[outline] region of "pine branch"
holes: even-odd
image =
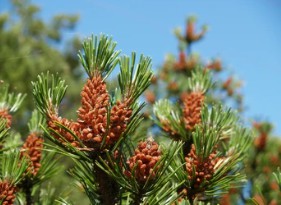
[[[209,108],[206,106],[203,107],[201,115],[201,123],[197,126],[195,131],[193,134],[193,141],[197,154],[203,158],[207,157],[212,153],[214,148],[217,146],[220,141],[228,138],[235,139],[230,137],[237,131],[237,127],[238,118],[235,112],[231,111],[231,109],[226,110],[220,105],[216,105],[211,108]],[[234,143],[240,143],[235,141]],[[201,148],[204,147],[204,149]]]
[[[92,164],[86,162],[74,160],[76,166],[72,169],[71,169],[69,173],[82,185],[84,189],[86,194],[90,200],[92,204],[100,204],[100,199],[99,201],[100,196],[98,192],[98,186],[97,181],[94,174],[92,172]],[[103,180],[103,178],[100,179]],[[100,177],[102,176],[97,176]]]
[[[151,59],[142,55],[140,56],[139,63],[135,66],[136,53],[132,52],[131,57],[130,59],[128,56],[122,56],[120,59],[120,73],[118,76],[118,80],[122,95],[126,98],[124,99],[129,99],[134,103],[135,101],[144,91],[150,84],[152,76],[151,65]]]
[[[128,124],[127,125],[126,129],[121,135],[119,139],[114,145],[111,150],[114,151],[118,149],[122,144],[122,143],[131,142],[132,139],[128,136],[132,136],[142,122],[143,121],[143,117],[141,111],[141,110],[145,105],[144,103],[140,105],[135,104],[135,105],[132,110],[133,110],[132,116],[131,116]]]
[[[191,78],[188,78],[187,81],[187,86],[188,90],[189,90],[193,92],[199,92],[204,93],[213,86],[210,75],[210,73],[208,70],[202,71],[202,69],[199,69],[199,68],[192,72],[192,74]]]
[[[50,178],[54,176],[60,171],[62,167],[58,166],[57,162],[59,159],[59,158],[54,151],[46,150],[48,152],[44,153],[44,154],[41,161],[40,162],[41,166],[38,172],[32,181],[33,183],[33,185],[41,184],[50,179]]]
[[[44,125],[45,121],[42,115],[36,110],[35,109],[32,113],[31,118],[28,124],[28,126],[30,133],[36,133],[40,135],[43,131],[42,132],[41,126]]]
[[[10,183],[15,185],[19,183],[22,179],[24,175],[22,174],[27,170],[28,164],[26,158],[20,156],[20,152],[16,150],[13,150],[6,152],[1,155],[1,161],[0,159],[1,165],[1,174],[0,178],[3,180],[8,180]]]
[[[4,143],[3,142],[8,135],[8,132],[9,128],[7,128],[6,123],[7,123],[6,119],[0,118],[0,143]],[[0,144],[0,148],[2,148],[1,146]]]
[[[79,52],[78,56],[85,70],[89,77],[90,78],[91,78],[97,75],[102,75],[103,79],[106,79],[108,76],[112,71],[118,62],[117,63],[117,58],[120,52],[121,51],[115,51],[116,43],[111,40],[113,39],[103,34],[102,33],[99,37],[97,36],[93,36],[85,41],[84,40],[83,47],[83,51]]]
[[[32,81],[33,89],[33,93],[35,100],[37,108],[42,114],[49,117],[53,114],[57,114],[59,105],[63,98],[65,94],[67,86],[65,85],[65,81],[61,79],[58,75],[59,74],[53,75],[48,72],[45,74],[41,73],[43,74],[37,76],[37,81],[33,82]]]
[[[202,122],[202,126],[206,129],[213,129],[217,131],[220,139],[226,138],[232,135],[236,126],[238,125],[239,119],[236,112],[230,109],[225,109],[222,105],[218,104],[214,105],[213,105],[211,109],[206,106],[203,107],[201,114]]]
[[[281,189],[281,174],[280,167],[278,167],[276,172],[273,173],[274,176],[279,186],[280,191]]]
[[[92,162],[91,155],[91,151],[92,153],[93,149],[83,150],[83,146],[82,148],[78,148],[74,147],[71,143],[66,140],[65,137],[56,131],[51,129],[49,130],[44,127],[42,127],[46,136],[50,141],[56,145],[56,146],[51,145],[49,144],[45,144],[55,150],[57,153],[62,154],[69,157],[73,159],[77,159],[84,160],[90,162]],[[75,135],[75,134],[69,131],[69,129],[63,126],[60,127],[66,131],[66,132],[71,133],[74,137]],[[55,136],[59,136],[59,139],[63,140],[64,143],[61,142],[61,141],[54,137]],[[56,124],[60,125],[59,123]]]
[[[155,103],[153,107],[153,111],[155,115],[157,118],[155,121],[156,124],[169,134],[169,138],[170,137],[175,140],[180,140],[187,141],[191,138],[189,134],[185,128],[185,126],[182,122],[182,113],[178,106],[174,105],[173,106],[171,102],[165,99],[164,100],[160,100]]]
[[[24,99],[26,95],[21,93],[17,94],[13,93],[9,93],[8,88],[9,90],[9,86],[8,84],[4,84],[0,83],[0,110],[6,110],[10,112],[10,113],[15,112],[16,112]]]
[[[142,178],[139,178],[139,167],[137,163],[132,167],[128,165],[128,161],[124,160],[130,157],[123,153],[117,154],[119,155],[116,159],[116,155],[107,152],[107,160],[100,158],[97,164],[101,169],[115,180],[120,186],[124,188],[126,192],[130,192],[132,194],[131,196],[132,204],[137,204],[142,203],[147,204],[157,204],[167,199],[172,200],[174,199],[174,195],[172,193],[177,189],[180,184],[174,184],[171,189],[171,181],[175,172],[167,173],[170,164],[178,154],[181,148],[180,143],[173,142],[169,149],[165,149],[165,151],[158,162],[154,166],[150,171],[149,175],[145,177],[145,181],[142,181]],[[157,202],[155,203],[147,203],[149,202]]]

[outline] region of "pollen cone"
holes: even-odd
[[[186,168],[188,175],[189,180],[193,180],[193,185],[196,189],[197,188],[199,187],[201,183],[205,181],[207,183],[212,177],[214,173],[214,168],[219,159],[217,158],[216,157],[216,151],[213,151],[207,158],[203,159],[199,158],[196,153],[196,150],[194,144],[192,144],[190,152],[185,158],[186,164]],[[193,169],[195,169],[195,175],[193,175]]]
[[[155,178],[158,168],[155,168],[156,163],[160,160],[161,156],[161,152],[159,149],[159,145],[154,141],[146,140],[148,141],[143,141],[139,143],[137,148],[133,156],[128,159],[127,163],[128,165],[130,170],[124,173],[128,176],[134,175],[138,182],[142,183],[146,182],[149,178],[150,180]]]
[[[9,113],[7,109],[1,109],[0,112],[0,117],[5,119],[7,123],[6,127],[8,128],[11,127],[12,119],[12,117]]]
[[[15,200],[15,197],[16,187],[12,186],[11,184],[6,181],[2,181],[1,183],[0,181],[0,201],[2,201],[2,205],[13,205]]]
[[[49,128],[53,130],[59,134],[54,133],[54,137],[61,141],[63,143],[65,143],[65,140],[72,144],[73,146],[78,147],[79,144],[78,143],[72,135],[66,130],[58,126],[56,123],[58,123],[62,125],[70,130],[75,133],[78,134],[78,131],[77,131],[79,127],[78,123],[67,120],[69,119],[63,118],[62,118],[54,114],[54,115],[49,116],[48,122],[47,123]],[[61,136],[64,138],[63,140],[61,137]]]
[[[35,133],[31,133],[27,138],[22,148],[22,156],[26,156],[30,161],[29,168],[28,166],[28,171],[32,173],[34,177],[36,175],[41,166],[40,162],[42,153],[43,145],[44,140]]]
[[[190,43],[195,42],[199,40],[203,37],[206,32],[206,30],[204,27],[201,32],[197,33],[195,33],[195,21],[193,19],[189,19],[191,20],[188,20],[186,27],[186,34],[185,38],[188,43]]]
[[[97,75],[88,80],[83,89],[81,93],[81,106],[78,111],[78,121],[80,128],[81,138],[84,142],[90,146],[97,143],[101,143],[102,137],[106,131],[107,123],[107,108],[109,104],[109,96],[106,87],[106,83],[102,79],[101,75]]]
[[[129,122],[129,120],[132,114],[132,109],[128,106],[130,105],[130,101],[128,100],[124,100],[126,101],[119,101],[113,106],[111,110],[110,121],[110,125],[109,134],[106,141],[108,145],[112,144],[117,141],[118,141],[121,135],[126,129],[127,126]]]
[[[183,116],[186,128],[188,130],[192,131],[197,124],[201,123],[201,111],[203,104],[204,100],[204,96],[203,93],[199,92],[193,92],[189,94],[188,94],[183,97]]]

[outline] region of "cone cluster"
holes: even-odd
[[[181,51],[179,54],[179,58],[177,62],[175,63],[174,67],[175,71],[180,71],[191,70],[195,68],[197,64],[197,60],[192,56],[191,56],[187,58],[185,55],[184,51]]]
[[[125,174],[129,176],[134,175],[135,179],[139,182],[141,183],[145,183],[148,179],[149,178],[151,180],[155,178],[158,167],[155,167],[156,163],[160,160],[161,156],[161,151],[159,150],[159,146],[155,141],[151,141],[147,140],[149,141],[143,141],[139,143],[137,148],[135,151],[134,155],[128,159],[127,163],[129,167],[130,171],[125,172]]]
[[[31,133],[27,138],[25,142],[22,147],[22,150],[21,155],[27,157],[30,161],[27,171],[33,175],[34,177],[37,174],[41,166],[41,165],[40,161],[42,156],[43,142],[44,142],[43,138],[39,137],[37,133]]]
[[[98,75],[93,75],[91,79],[88,79],[81,92],[81,106],[78,110],[78,117],[77,122],[70,121],[64,118],[61,118],[56,115],[49,117],[48,126],[58,133],[74,146],[79,147],[78,143],[70,133],[66,130],[61,128],[54,123],[57,122],[68,128],[89,148],[98,148],[105,138],[106,145],[109,146],[115,142],[118,141],[121,135],[125,130],[132,114],[132,110],[130,107],[130,101],[128,100],[119,101],[110,109],[110,120],[108,126],[108,109],[110,105],[110,97],[107,90],[106,85],[102,78],[102,76],[97,74]],[[55,137],[64,143],[60,136],[55,134]]]
[[[11,127],[12,121],[12,116],[10,115],[8,110],[6,109],[0,109],[0,117],[5,119],[6,121],[6,127],[9,128]]]
[[[203,37],[206,32],[206,29],[202,29],[202,31],[198,33],[195,32],[195,19],[191,18],[192,19],[188,19],[186,27],[186,32],[185,39],[187,43],[190,43],[195,42],[199,40]]]
[[[151,104],[154,104],[156,100],[156,97],[154,92],[150,90],[147,90],[145,93],[145,97],[147,102]]]
[[[193,131],[196,125],[200,123],[201,123],[201,111],[204,101],[204,97],[203,93],[199,92],[193,92],[189,94],[183,96],[183,116],[186,129],[190,131]]]
[[[216,59],[214,60],[206,66],[208,69],[213,70],[218,72],[222,70],[222,65],[220,60],[218,59]]]
[[[47,124],[49,128],[56,132],[55,134],[54,132],[54,137],[56,138],[63,143],[65,143],[65,141],[60,137],[63,136],[65,140],[72,144],[73,146],[78,147],[79,144],[78,143],[72,135],[68,131],[63,128],[62,128],[57,124],[55,123],[58,123],[62,125],[70,130],[75,133],[78,128],[78,124],[74,122],[67,120],[69,119],[59,117],[57,114],[54,114],[49,117]],[[60,134],[57,134],[58,133]]]
[[[169,133],[170,137],[174,139],[175,140],[179,140],[180,138],[180,136],[176,130],[172,129],[172,128],[169,121],[161,119],[160,118],[160,122],[162,126],[160,127],[167,133]]]
[[[216,151],[213,151],[207,158],[203,159],[197,156],[196,151],[194,144],[192,144],[191,149],[189,153],[185,158],[186,164],[186,169],[188,173],[188,180],[192,180],[193,186],[194,188],[198,188],[203,182],[208,183],[208,182],[212,177],[214,173],[214,167],[218,161],[219,160],[216,156]],[[193,173],[193,170],[195,170],[195,173]]]
[[[264,151],[264,150],[266,147],[268,139],[268,137],[270,130],[268,127],[266,130],[265,124],[263,124],[258,122],[254,122],[253,126],[258,132],[258,136],[255,138],[254,143],[255,147],[257,151]]]
[[[254,143],[255,146],[258,151],[263,151],[265,149],[267,142],[268,137],[267,133],[262,132],[262,134],[261,132],[257,138],[255,138]]]
[[[97,75],[91,79],[89,79],[83,88],[81,94],[81,106],[78,110],[78,120],[79,128],[81,135],[81,140],[85,142],[86,145],[92,147],[102,142],[102,138],[106,132],[107,122],[107,108],[109,105],[109,95],[107,91],[105,82],[103,81],[101,76]]]
[[[124,132],[126,128],[130,118],[132,114],[132,109],[129,108],[130,101],[128,100],[123,101],[125,102],[119,101],[112,107],[111,112],[110,118],[111,126],[110,124],[109,134],[107,138],[107,143],[110,144],[114,143],[114,142],[118,141],[118,140],[123,132]]]
[[[16,187],[15,187],[8,182],[7,181],[4,181],[0,182],[0,200],[2,203],[2,205],[13,205],[15,200],[15,197]]]

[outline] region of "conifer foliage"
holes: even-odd
[[[115,49],[117,44],[111,38],[103,34],[86,39],[78,56],[87,77],[80,93],[80,102],[76,119],[69,119],[61,116],[60,111],[68,87],[60,74],[42,73],[32,82],[34,97],[37,109],[33,114],[28,124],[29,134],[23,142],[10,130],[13,120],[12,115],[19,107],[25,95],[10,93],[7,85],[1,84],[0,91],[0,166],[0,199],[2,204],[79,204],[79,202],[69,202],[59,194],[55,196],[55,189],[49,189],[45,183],[59,171],[58,154],[64,155],[73,161],[73,166],[67,171],[78,186],[88,197],[90,204],[103,204],[108,205],[121,204],[127,205],[180,204],[184,205],[225,204],[229,203],[229,196],[234,190],[241,191],[247,180],[245,166],[250,145],[254,143],[256,155],[266,150],[269,128],[266,126],[257,126],[260,134],[254,141],[250,131],[243,127],[237,112],[223,105],[223,100],[214,99],[214,93],[219,89],[213,79],[214,73],[222,69],[220,61],[215,61],[207,65],[195,60],[191,53],[190,45],[203,38],[207,28],[198,33],[195,32],[195,18],[187,20],[186,35],[175,32],[182,43],[178,62],[173,62],[160,73],[161,79],[167,83],[170,94],[164,99],[153,98],[153,113],[149,114],[156,128],[151,135],[139,130],[145,122],[142,111],[145,104],[139,100],[151,83],[157,84],[157,79],[152,73],[150,58],[140,54],[139,59],[133,51],[130,56],[123,55]],[[118,68],[118,85],[114,90],[110,90],[111,72]],[[275,183],[280,187],[280,171],[275,173]],[[173,71],[175,75],[182,75],[178,82],[171,76]],[[230,84],[224,83],[226,91],[231,88]],[[258,199],[252,198],[248,203],[256,203]],[[257,165],[258,161],[252,160],[252,168]],[[188,52],[188,59],[185,58],[184,49]]]
[[[141,121],[140,112],[142,105],[138,104],[137,99],[149,85],[152,77],[150,59],[141,55],[138,65],[135,61],[137,56],[133,52],[131,57],[123,56],[119,57],[119,51],[115,51],[116,43],[110,38],[104,35],[99,35],[86,40],[79,55],[80,60],[88,76],[87,80],[81,92],[81,105],[77,112],[78,116],[76,122],[59,116],[59,105],[66,91],[66,86],[63,80],[57,76],[48,74],[42,74],[38,76],[38,80],[32,83],[34,96],[39,110],[46,117],[47,123],[45,130],[49,139],[58,145],[57,149],[75,159],[76,166],[71,173],[83,186],[89,198],[92,203],[113,204],[124,200],[124,203],[133,204],[171,203],[179,198],[193,205],[194,201],[207,200],[216,200],[232,186],[241,186],[245,177],[240,171],[243,167],[244,154],[249,146],[250,140],[249,134],[238,123],[238,119],[233,112],[224,108],[220,105],[215,105],[211,108],[205,104],[205,94],[212,85],[210,73],[202,68],[198,68],[192,73],[187,83],[187,89],[181,105],[174,105],[165,99],[155,103],[154,111],[158,125],[167,131],[167,135],[171,134],[173,142],[171,147],[162,148],[152,138],[135,144],[130,137]],[[106,79],[117,64],[121,68],[118,77],[119,86],[111,96],[107,88]],[[165,191],[162,187],[168,187],[169,192]],[[138,146],[134,152],[134,146]]]

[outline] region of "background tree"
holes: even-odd
[[[81,48],[81,43],[78,37],[70,39],[66,39],[64,35],[64,31],[73,31],[79,18],[77,15],[58,14],[48,21],[42,20],[41,15],[40,8],[32,3],[28,0],[7,0],[9,7],[8,13],[0,13],[0,70],[1,90],[7,87],[7,81],[10,85],[7,94],[10,92],[21,93],[28,96],[23,101],[20,109],[14,115],[10,115],[12,124],[11,127],[14,131],[20,133],[23,141],[19,140],[19,144],[23,143],[30,132],[27,125],[34,107],[34,99],[30,97],[32,95],[31,88],[31,81],[35,79],[38,74],[48,70],[54,73],[58,73],[64,75],[67,83],[76,85],[68,89],[68,94],[59,110],[67,116],[73,116],[76,112],[69,107],[78,106],[79,101],[75,96],[80,92],[79,87],[82,87],[83,76],[79,66],[79,60],[76,52]],[[80,192],[76,191],[72,192],[72,186],[59,182],[56,184],[58,193],[62,189],[68,194],[74,198],[76,197],[81,198]],[[58,175],[61,181],[70,181],[65,173],[61,172]],[[71,166],[71,164],[64,159],[61,166]],[[4,108],[0,112],[6,112]],[[45,189],[44,193],[49,193]],[[1,94],[1,98],[5,97]],[[64,112],[66,108],[68,112]],[[65,190],[66,186],[68,190]]]
[[[11,90],[31,95],[31,86],[30,82],[40,73],[48,70],[59,73],[64,75],[66,80],[70,84],[80,85],[82,77],[78,64],[77,51],[80,47],[80,43],[77,37],[66,40],[63,35],[64,31],[68,30],[70,31],[74,29],[78,19],[78,15],[68,15],[60,14],[53,17],[49,22],[45,22],[40,16],[40,8],[33,4],[28,0],[10,0],[9,3],[10,8],[9,13],[0,13],[0,20],[0,80],[9,82]],[[26,122],[29,118],[34,107],[33,98],[26,98],[22,106],[23,109],[17,113],[15,122],[16,128],[19,128],[26,131],[22,134],[27,134]],[[72,98],[74,94],[78,93],[77,86],[74,86],[68,90],[69,94],[63,105],[65,107],[74,106],[77,102],[76,98]],[[71,111],[67,114],[74,115]]]
[[[193,71],[199,68],[210,71],[213,75],[215,79],[215,85],[210,88],[206,94],[205,102],[210,106],[220,102],[231,106],[243,114],[244,107],[243,102],[243,97],[240,92],[241,82],[232,76],[225,73],[222,61],[219,59],[215,59],[205,62],[198,55],[193,53],[192,49],[196,44],[196,42],[203,39],[206,34],[206,26],[203,26],[201,31],[196,31],[196,18],[192,17],[186,21],[185,31],[182,35],[181,29],[177,28],[174,33],[179,40],[179,49],[178,58],[171,54],[166,57],[162,67],[159,68],[158,72],[152,82],[153,86],[146,93],[147,102],[153,105],[158,98],[168,98],[173,102],[180,104],[184,108],[183,115],[194,112],[193,117],[194,120],[189,122],[196,122],[196,116],[195,107],[187,109],[191,104],[193,98],[195,104],[195,96],[188,95],[188,81]],[[249,151],[249,155],[245,162],[248,181],[243,188],[237,189],[231,189],[230,193],[223,196],[221,204],[235,204],[237,200],[244,204],[253,197],[255,202],[261,204],[276,204],[280,203],[280,191],[272,174],[281,164],[279,159],[281,142],[278,137],[273,137],[271,132],[273,128],[272,124],[268,122],[255,122],[253,128],[253,143]],[[175,139],[179,138],[180,130],[178,126],[172,127],[174,121],[168,116],[172,116],[166,113],[167,117],[163,118],[163,114],[169,110],[167,106],[166,109],[155,109],[159,107],[159,102],[153,106],[156,112],[159,127],[161,132]],[[140,130],[144,131],[152,125],[152,133],[158,130],[149,118]],[[150,116],[152,106],[147,111],[147,115]],[[202,102],[198,100],[199,105]],[[185,118],[183,121],[188,122]]]

